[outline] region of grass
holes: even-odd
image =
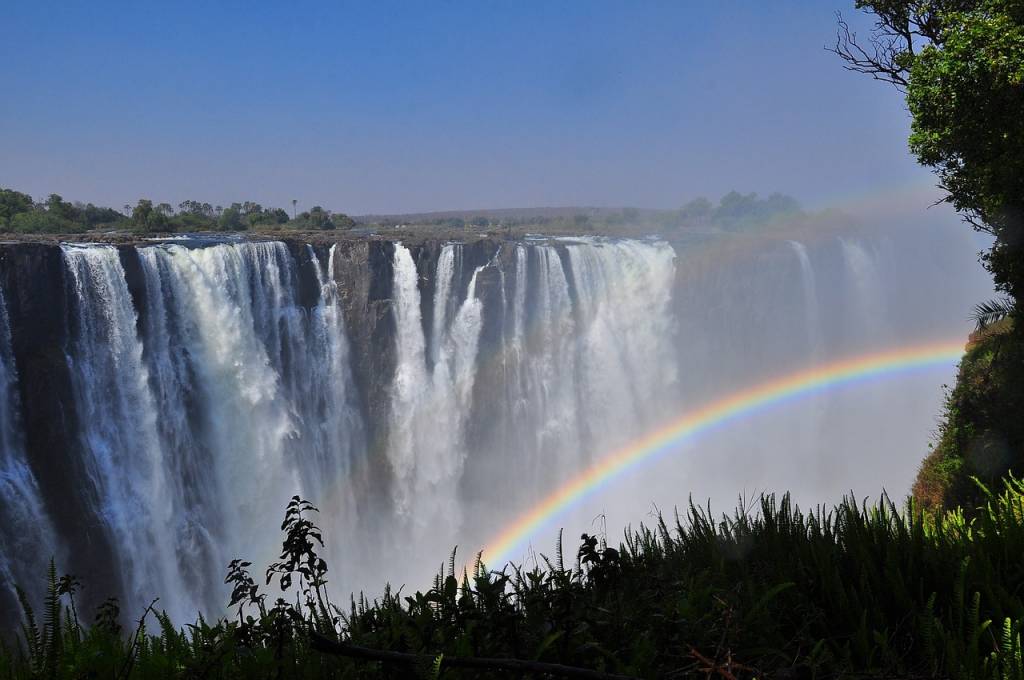
[[[922,510],[910,503],[901,510],[885,498],[871,505],[848,499],[836,507],[803,513],[786,498],[762,497],[758,505],[720,518],[695,505],[671,522],[632,530],[617,549],[585,534],[575,558],[566,563],[560,541],[542,568],[493,571],[478,563],[471,571],[455,572],[455,554],[428,590],[407,596],[389,589],[376,601],[356,597],[342,607],[330,600],[326,591],[327,565],[316,555],[321,542],[312,505],[295,498],[286,512],[281,561],[268,567],[264,586],[249,573],[250,563],[234,560],[225,579],[232,589],[229,617],[213,622],[201,618],[180,630],[154,604],[132,603],[142,616],[135,629],[121,630],[116,603],[108,602],[88,626],[80,621],[74,603],[77,581],[48,573],[49,593],[38,615],[26,601],[22,633],[0,650],[0,678],[208,678],[521,677],[490,667],[462,669],[458,661],[483,657],[560,664],[593,672],[638,677],[781,677],[1022,678],[1021,630],[1024,625],[1024,483],[1010,477],[998,493],[979,488],[985,503],[971,512]],[[384,662],[322,652],[323,648],[350,654],[354,648],[391,652],[394,659]]]

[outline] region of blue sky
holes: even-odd
[[[674,207],[697,195],[718,196],[730,190],[791,193],[813,207],[933,181],[906,151],[908,117],[898,91],[847,71],[822,47],[833,39],[836,9],[853,19],[852,1],[564,2],[175,2],[51,2],[13,0],[5,4],[0,55],[4,93],[0,101],[0,186],[117,206],[143,196],[176,204],[187,197],[222,204],[249,199],[283,207],[292,199],[353,213],[560,205]]]

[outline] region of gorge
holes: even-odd
[[[340,592],[425,581],[456,545],[470,557],[505,523],[597,458],[681,412],[750,382],[843,356],[918,341],[967,337],[966,311],[989,287],[958,224],[920,234],[921,226],[770,236],[750,248],[739,235],[692,240],[522,237],[401,242],[378,237],[319,242],[192,238],[125,245],[58,243],[0,243],[0,597],[7,605],[15,583],[38,593],[49,558],[86,581],[85,607],[113,594],[132,604],[157,598],[175,621],[191,621],[197,612],[220,613],[226,602],[224,567],[238,556],[262,566],[275,556],[281,511],[295,493],[320,507],[332,587]],[[851,393],[820,395],[781,414],[745,423],[626,480],[564,519],[572,535],[606,514],[610,533],[654,504],[664,510],[693,496],[729,504],[737,492],[791,487],[802,502],[837,500],[844,492],[904,494],[920,461],[948,373],[921,375],[880,390],[870,385]],[[555,541],[553,535],[538,537],[540,551]]]

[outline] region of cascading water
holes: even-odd
[[[80,307],[68,357],[81,425],[81,449],[85,454],[88,492],[96,515],[111,535],[126,597],[140,602],[161,593],[186,593],[173,542],[166,540],[173,535],[176,510],[181,504],[160,443],[157,407],[149,388],[149,372],[144,362],[142,344],[137,333],[137,318],[118,252],[115,248],[64,246],[64,257]],[[183,606],[194,604],[186,599]]]
[[[806,246],[798,241],[789,241],[799,261],[800,267],[800,274],[804,297],[803,304],[806,311],[805,321],[809,348],[809,356],[812,361],[819,361],[823,350],[822,332],[819,308],[820,304],[817,289],[816,276]]]
[[[463,427],[473,387],[477,347],[481,326],[481,303],[476,297],[476,278],[479,270],[474,272],[464,299],[453,316],[449,314],[458,245],[445,245],[438,259],[435,275],[434,321],[430,345],[433,349],[432,365],[427,362],[417,271],[409,250],[401,244],[395,244],[394,273],[396,341],[396,371],[392,393],[390,432],[387,453],[395,476],[395,501],[397,512],[417,528],[431,527],[442,535],[455,535],[460,522],[456,490],[466,454],[463,437]]]
[[[318,261],[312,258],[320,288],[318,301],[308,310],[298,305],[293,257],[282,243],[245,243],[192,249],[176,246],[141,248],[139,254],[146,284],[147,330],[144,337],[149,363],[168,376],[161,394],[161,412],[173,415],[166,431],[167,457],[180,465],[175,476],[182,496],[192,496],[182,509],[179,541],[192,564],[200,565],[205,574],[192,576],[191,583],[203,583],[206,606],[218,601],[214,594],[223,564],[255,546],[265,556],[273,544],[264,527],[276,525],[282,505],[296,492],[322,500],[329,528],[340,531],[356,521],[356,510],[348,494],[334,491],[349,480],[353,458],[362,448],[362,426],[356,411],[346,341],[335,288]]]
[[[20,584],[28,593],[37,596],[41,593],[43,584],[38,578],[41,557],[45,559],[63,557],[57,553],[50,521],[46,514],[37,481],[27,461],[20,426],[17,394],[18,378],[12,352],[9,320],[2,290],[0,290],[0,583],[5,592],[0,592],[0,603],[15,595],[13,586]]]
[[[669,305],[675,272],[673,249],[663,242],[619,241],[576,239],[516,246],[508,277],[502,277],[512,289],[502,296],[504,326],[496,356],[486,360],[500,363],[501,384],[491,391],[505,398],[475,407],[473,420],[492,423],[488,436],[476,442],[476,449],[493,453],[489,456],[473,454],[467,461],[468,489],[490,489],[497,479],[518,480],[501,492],[511,505],[528,505],[604,453],[633,438],[664,418],[676,403],[677,377],[673,319]],[[491,517],[495,498],[484,492],[469,514],[475,517]],[[486,525],[480,527],[481,538],[486,538]]]
[[[850,234],[771,242],[753,252],[643,240],[589,238],[434,244],[341,242],[328,248],[281,242],[181,242],[117,248],[99,245],[62,246],[67,300],[62,362],[72,391],[65,408],[67,453],[86,473],[73,490],[86,516],[61,524],[101,529],[111,553],[101,566],[61,552],[68,541],[46,518],[61,514],[62,501],[37,483],[55,454],[26,447],[17,397],[19,362],[39,362],[14,351],[9,326],[29,321],[6,313],[0,297],[0,511],[0,574],[7,583],[34,577],[52,553],[86,581],[105,565],[113,576],[103,584],[131,604],[159,596],[175,620],[190,621],[198,610],[218,614],[225,604],[224,566],[235,557],[264,565],[276,557],[281,511],[296,493],[320,506],[333,587],[339,591],[424,582],[456,543],[471,551],[482,546],[501,526],[597,459],[682,411],[758,380],[861,350],[963,334],[967,325],[958,311],[987,293],[969,251],[936,267],[883,238]],[[617,524],[644,519],[652,501],[666,510],[691,494],[727,504],[738,491],[769,487],[823,493],[832,500],[851,487],[877,493],[878,483],[907,484],[939,405],[941,375],[870,395],[867,406],[850,395],[820,395],[805,407],[738,425],[590,498],[562,523],[585,531],[600,512]],[[943,299],[928,303],[919,286],[944,287]],[[863,464],[868,453],[876,460],[903,455],[903,465]],[[894,249],[912,254],[898,263],[888,254]],[[968,283],[948,284],[952,270]]]

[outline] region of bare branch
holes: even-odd
[[[847,70],[870,75],[875,79],[892,84],[904,93],[908,85],[906,68],[901,65],[900,56],[908,51],[913,55],[913,37],[908,27],[894,28],[890,25],[891,18],[880,18],[870,38],[868,46],[863,46],[858,40],[856,32],[851,30],[841,13],[837,13],[837,34],[835,46],[824,49],[837,55],[845,62],[844,66]]]

